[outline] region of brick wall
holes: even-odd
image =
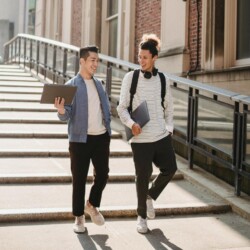
[[[134,42],[135,50],[135,54],[134,63],[138,63],[137,57],[138,55],[138,45],[141,39],[141,38],[144,33],[154,33],[158,36],[160,37],[161,17],[161,0],[136,0],[136,4],[135,23],[135,44]]]
[[[82,21],[82,0],[72,0],[72,22],[71,29],[72,27],[71,40],[71,44],[80,47],[81,45],[81,35],[82,29],[81,31]]]
[[[190,6],[189,13],[190,11],[189,20],[189,39],[190,59],[190,70],[199,70],[201,67],[201,51],[202,25],[202,1],[200,0],[190,0]],[[198,2],[199,20],[199,31],[197,30],[198,22],[197,8],[197,4]],[[197,52],[198,54],[198,63],[197,60]],[[197,45],[198,47],[198,53],[197,50]]]

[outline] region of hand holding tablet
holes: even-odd
[[[41,98],[40,103],[55,104],[55,99],[58,98],[60,98],[60,100],[58,99],[58,105],[64,98],[64,104],[67,105],[71,104],[75,95],[77,87],[75,86],[68,85],[50,84],[44,84],[43,90]]]

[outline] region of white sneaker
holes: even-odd
[[[77,233],[84,233],[85,231],[84,222],[85,224],[85,217],[83,214],[82,216],[76,217],[75,218],[75,222],[73,228],[74,232]]]
[[[147,219],[144,219],[140,216],[138,216],[137,221],[137,231],[140,233],[144,234],[148,232],[147,221]]]
[[[155,217],[155,211],[153,205],[153,200],[151,198],[147,198],[146,205],[147,203],[147,217],[150,219],[154,219]]]
[[[97,208],[93,206],[87,201],[85,208],[85,212],[91,217],[92,222],[96,224],[97,225],[104,225],[105,221],[103,215],[99,212]]]

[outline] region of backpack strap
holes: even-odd
[[[163,73],[162,72],[158,72],[159,75],[161,80],[161,100],[162,98],[161,104],[163,108],[163,110],[165,110],[164,103],[166,91],[166,79]]]
[[[130,91],[130,103],[128,109],[129,113],[133,112],[132,111],[132,106],[134,95],[136,92],[137,85],[140,71],[140,69],[136,69],[133,74],[131,86]]]

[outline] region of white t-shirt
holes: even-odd
[[[149,112],[150,120],[142,129],[142,133],[137,136],[134,136],[131,140],[131,142],[142,143],[154,142],[159,140],[163,138],[169,134],[169,133],[173,133],[173,102],[170,85],[167,76],[166,79],[166,93],[164,103],[165,110],[163,113],[163,109],[161,105],[161,83],[159,75],[153,76],[149,79],[144,78],[142,73],[140,71],[136,92],[134,96],[133,103],[133,110],[137,108],[142,102],[146,100]],[[133,71],[127,73],[123,79],[120,98],[119,104],[117,108],[118,113],[121,120],[125,125],[131,128],[134,123],[129,114],[127,110],[130,100],[130,89],[132,81]]]
[[[102,134],[106,132],[106,129],[103,123],[103,117],[101,108],[101,104],[99,96],[94,82],[93,79],[88,80],[84,79],[84,80],[86,84],[88,100],[88,132],[86,132],[90,135],[97,135]]]

